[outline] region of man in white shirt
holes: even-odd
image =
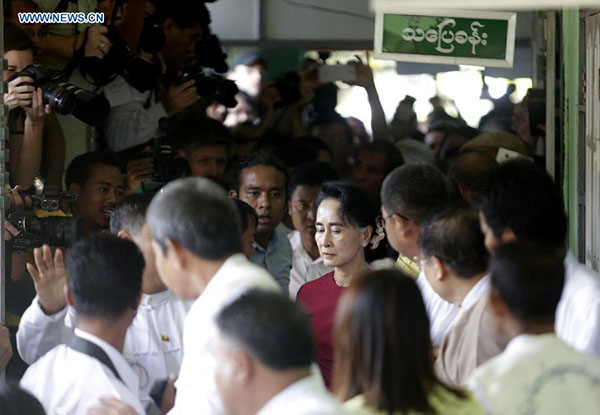
[[[536,414],[553,415],[598,413],[600,406],[600,360],[588,354],[578,352],[559,339],[554,332],[556,309],[561,297],[565,280],[563,258],[561,250],[550,244],[520,240],[497,247],[491,261],[491,287],[489,302],[497,325],[512,339],[504,351],[475,370],[467,384],[489,414]]]
[[[382,214],[381,220],[389,243],[401,256],[413,263],[418,263],[421,258],[421,252],[417,242],[420,232],[419,225],[426,218],[444,208],[451,201],[445,177],[436,167],[425,163],[410,163],[397,168],[386,177],[381,190]],[[444,336],[450,328],[458,313],[459,308],[441,298],[434,290],[423,273],[421,272],[417,280],[431,324],[430,331],[433,347],[439,347]]]
[[[478,365],[501,352],[504,348],[507,342],[504,336],[489,336],[488,327],[480,327],[489,321],[481,318],[479,314],[469,312],[480,300],[486,298],[489,290],[488,259],[488,253],[484,245],[484,237],[480,229],[477,212],[463,202],[451,206],[421,223],[419,241],[423,259],[422,264],[424,273],[432,288],[445,300],[459,308],[459,313],[451,329],[442,341],[437,359],[434,367],[438,378],[447,384],[460,386]],[[468,322],[462,321],[470,317]]]
[[[288,236],[293,251],[292,262],[292,268],[290,274],[289,293],[291,298],[295,299],[298,291],[304,283],[317,279],[333,270],[328,267],[324,266],[315,239],[315,219],[314,204],[320,192],[320,187],[323,182],[335,180],[336,175],[332,168],[324,162],[312,161],[297,165],[288,187],[288,211],[295,229]]]
[[[131,406],[139,413],[146,413],[138,395],[138,378],[121,355],[127,331],[136,313],[141,293],[141,278],[144,266],[143,256],[132,242],[120,239],[114,236],[98,234],[78,242],[70,248],[66,257],[66,267],[68,275],[68,285],[66,291],[67,302],[79,316],[74,335],[66,345],[57,346],[31,366],[22,378],[20,385],[38,398],[49,415],[85,414],[88,409],[96,405],[101,396],[117,398]]]
[[[315,346],[309,318],[302,308],[281,294],[254,290],[244,294],[220,312],[216,319],[217,333],[213,349],[216,359],[215,381],[227,415],[314,415],[344,414],[341,406],[326,389],[323,383],[311,369],[311,365],[315,358]]]
[[[484,195],[480,210],[480,222],[486,245],[489,251],[493,251],[501,244],[524,238],[545,241],[566,251],[567,221],[562,198],[562,194],[549,175],[541,168],[532,162],[524,160],[514,160],[502,164],[490,173],[490,190]],[[594,272],[577,261],[569,252],[565,257],[565,282],[561,300],[556,310],[555,330],[558,337],[576,350],[600,357],[600,277]]]
[[[179,372],[183,355],[183,333],[184,321],[192,302],[182,300],[166,288],[158,276],[155,265],[149,229],[145,226],[145,214],[153,195],[145,193],[126,196],[115,208],[110,219],[111,233],[135,243],[144,255],[145,265],[142,281],[142,298],[134,319],[128,330],[122,354],[138,376],[141,396],[145,404],[152,387],[156,381],[162,381]],[[38,261],[39,266],[30,270],[34,278],[38,296],[22,317],[17,335],[18,350],[23,360],[31,364],[53,347],[65,343],[71,337],[77,318],[75,310],[66,306],[63,291],[65,273],[59,256],[57,263],[52,264],[51,258],[47,257],[48,262]],[[56,264],[55,273],[50,272]]]
[[[252,264],[241,252],[241,226],[238,212],[233,202],[218,185],[204,178],[187,178],[168,183],[153,200],[148,210],[147,221],[153,238],[152,245],[159,274],[164,283],[179,296],[185,299],[196,299],[186,318],[183,337],[184,353],[180,374],[176,384],[177,392],[174,408],[168,413],[172,415],[203,414],[222,414],[223,409],[214,380],[214,357],[209,347],[217,335],[215,317],[225,306],[250,289],[260,289],[278,291],[279,287],[273,278],[262,268]]]

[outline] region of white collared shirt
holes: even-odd
[[[445,300],[436,293],[422,271],[417,280],[417,284],[420,288],[430,322],[430,333],[433,347],[439,347],[443,339],[453,326],[455,321],[462,316],[462,314],[472,307],[479,299],[489,291],[490,283],[490,278],[489,274],[484,275],[471,289],[464,298],[460,306],[457,306]]]
[[[185,317],[193,302],[180,300],[172,291],[167,290],[153,295],[143,294],[137,313],[126,335],[123,356],[139,377],[140,397],[145,404],[149,399],[148,394],[154,381],[166,378],[173,373],[178,373],[183,356],[182,340]],[[22,316],[17,334],[17,348],[22,359],[30,365],[54,347],[67,342],[72,335],[77,319],[73,308],[67,307],[55,315],[46,315],[42,310],[36,297],[30,306]]]
[[[538,335],[520,335],[513,339],[502,353],[477,368],[467,383],[487,412],[494,414],[530,414],[535,415],[596,414],[600,413],[600,360],[590,355],[578,352],[560,340],[552,333]]]
[[[290,274],[289,293],[291,298],[295,300],[299,289],[303,284],[321,277],[334,269],[327,267],[323,264],[323,259],[319,256],[317,259],[313,260],[306,251],[303,246],[300,232],[296,230],[288,234],[288,237],[293,251],[292,262],[292,268]]]
[[[213,343],[217,336],[217,329],[215,319],[220,311],[246,291],[253,289],[260,289],[280,292],[279,286],[267,271],[263,268],[253,264],[243,254],[236,254],[227,259],[207,285],[204,291],[195,302],[186,317],[183,340],[184,348],[184,355],[179,377],[176,383],[177,392],[174,408],[170,411],[169,415],[207,414],[216,415],[223,413],[223,406],[217,391],[214,376],[214,366],[216,361],[213,351]]]
[[[565,259],[565,283],[561,299],[558,305],[556,313],[555,330],[559,338],[577,350],[588,353],[600,358],[600,276],[584,265],[579,263],[572,254],[568,253]]]
[[[467,311],[485,295],[489,292],[490,284],[490,275],[486,274],[471,288],[461,303],[460,308],[463,311]]]
[[[430,334],[433,347],[439,347],[444,337],[452,326],[459,312],[460,308],[453,304],[446,301],[437,294],[428,281],[422,270],[416,282],[420,290],[430,322]]]
[[[34,395],[42,404],[48,415],[84,415],[90,407],[97,405],[99,398],[105,396],[117,398],[131,406],[140,414],[144,413],[144,407],[138,396],[138,380],[136,375],[118,351],[111,345],[95,336],[75,328],[75,334],[97,345],[107,354],[120,376],[120,381],[108,367],[96,359],[78,351],[72,349],[65,345],[58,345],[28,368],[19,385]]]
[[[322,381],[312,374],[294,383],[270,399],[257,413],[257,415],[342,415],[345,413],[340,403],[326,390]]]

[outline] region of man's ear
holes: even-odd
[[[228,193],[229,197],[238,199],[239,197],[237,191],[233,189],[230,189]]]
[[[181,245],[173,241],[167,237],[166,242],[167,248],[166,257],[170,256],[174,261],[175,268],[179,270],[183,270],[187,265],[187,251]]]
[[[120,230],[117,234],[117,237],[121,239],[129,240],[130,241],[134,241],[133,235],[130,233],[124,230]]]
[[[251,357],[246,352],[239,348],[237,348],[231,352],[231,359],[233,374],[232,378],[240,385],[246,385],[252,381],[253,376],[256,369],[254,366],[255,363]]]
[[[175,21],[171,18],[169,17],[163,22],[162,26],[166,36],[168,36],[176,27]]]
[[[66,302],[68,306],[73,307],[75,306],[75,303],[72,292],[71,291],[68,282],[64,287],[64,291]]]
[[[179,149],[178,152],[179,157],[183,158],[187,160],[188,159],[188,155],[183,149]]]
[[[509,228],[504,228],[500,237],[500,242],[503,244],[510,243],[516,241],[517,237],[513,230]]]
[[[412,231],[413,225],[411,221],[397,214],[393,214],[392,218],[394,222],[394,225],[398,231],[400,235],[402,235],[405,239]]]
[[[435,277],[438,281],[443,281],[447,279],[448,275],[448,270],[446,266],[443,261],[439,258],[435,256],[434,256],[430,258],[434,267]]]
[[[79,184],[75,183],[71,183],[69,186],[69,191],[76,194],[81,194],[83,189],[82,188]]]

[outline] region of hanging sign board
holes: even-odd
[[[434,11],[420,10],[405,14],[381,11],[376,14],[375,37],[375,58],[414,62],[485,66],[496,67],[513,67],[516,21],[516,13],[463,11]]]
[[[402,10],[407,13],[412,13],[413,8],[447,9],[470,10],[507,10],[511,11],[520,10],[538,10],[559,9],[571,7],[584,7],[597,8],[599,4],[599,0],[370,0],[370,9],[374,12],[393,8],[397,10]]]

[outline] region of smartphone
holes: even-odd
[[[324,65],[319,67],[319,74],[318,72],[319,81],[323,83],[328,83],[336,81],[340,81],[349,82],[356,80],[356,69],[355,65],[348,64],[344,65]]]
[[[504,162],[508,161],[512,159],[519,158],[526,159],[530,161],[534,160],[530,157],[506,148],[502,147],[501,146],[498,150],[496,157],[496,161],[500,164]]]

